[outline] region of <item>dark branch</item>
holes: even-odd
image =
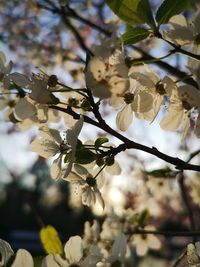
[[[191,170],[195,171],[200,172],[200,166],[196,165],[190,164],[176,157],[169,156],[159,151],[157,148],[153,147],[152,148],[135,142],[130,140],[116,131],[112,129],[109,125],[107,125],[105,121],[101,118],[98,116],[101,116],[99,112],[94,115],[97,116],[98,122],[92,119],[85,115],[83,115],[84,120],[85,122],[90,124],[103,130],[109,134],[117,138],[123,142],[124,143],[120,145],[116,148],[114,148],[107,153],[109,153],[115,156],[116,155],[121,152],[126,150],[127,149],[134,149],[146,152],[147,153],[155,156],[175,166],[177,168],[175,169],[184,170]],[[59,110],[72,116],[74,119],[78,120],[80,117],[80,115],[73,111],[70,107],[64,108],[57,106],[48,106],[53,109]]]

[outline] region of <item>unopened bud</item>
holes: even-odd
[[[49,85],[47,86],[54,87],[57,85],[58,81],[58,79],[56,75],[51,75],[48,80],[47,84]]]

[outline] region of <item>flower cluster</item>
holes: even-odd
[[[181,196],[185,209],[176,220],[183,218],[183,228],[178,234],[185,236],[200,235],[192,211],[191,201],[199,206],[199,182],[195,180],[189,194],[187,190],[191,185],[185,178],[185,170],[200,171],[199,165],[189,163],[199,152],[192,153],[185,161],[176,157],[167,155],[155,148],[138,143],[121,134],[120,131],[127,131],[131,125],[134,117],[151,123],[161,117],[159,124],[162,130],[181,132],[181,142],[189,136],[190,130],[200,139],[200,49],[199,11],[189,19],[179,13],[184,10],[185,1],[176,7],[171,0],[164,0],[158,8],[152,9],[149,1],[120,1],[116,4],[112,1],[105,1],[118,17],[128,25],[126,31],[118,41],[116,34],[118,21],[113,22],[112,28],[106,29],[96,24],[93,18],[98,15],[93,11],[91,22],[73,9],[76,1],[40,1],[24,1],[14,13],[25,11],[29,30],[24,31],[24,39],[34,40],[39,46],[29,50],[32,57],[45,49],[44,66],[48,63],[54,53],[55,61],[64,63],[66,58],[74,63],[84,63],[84,70],[80,66],[73,70],[67,67],[77,87],[83,87],[74,89],[55,75],[47,75],[42,69],[36,74],[27,75],[14,71],[13,61],[7,62],[4,52],[0,52],[0,109],[6,121],[12,122],[17,129],[25,130],[36,125],[39,131],[30,143],[30,150],[49,161],[51,177],[55,180],[62,180],[69,183],[71,191],[79,197],[81,203],[92,209],[95,205],[100,206],[104,217],[101,221],[85,222],[83,236],[71,236],[63,245],[56,230],[51,226],[41,227],[40,236],[43,247],[47,254],[39,263],[41,267],[107,267],[146,266],[140,259],[146,255],[154,253],[164,247],[160,235],[167,236],[174,235],[173,231],[168,231],[170,213],[174,214],[183,205],[179,203]],[[176,170],[167,167],[146,172],[146,161],[140,161],[140,169],[135,176],[132,172],[136,165],[131,154],[131,167],[125,162],[128,171],[124,173],[116,159],[120,152],[130,149],[141,150],[175,166]],[[0,267],[34,266],[34,259],[26,249],[20,249],[15,253],[7,242],[0,238]],[[132,177],[136,186],[128,188],[120,207],[105,205],[108,191],[104,191],[104,185],[111,184],[115,177],[121,175]],[[57,26],[53,20],[49,32],[52,41],[48,45],[40,43],[45,35],[36,27],[32,27],[32,18],[37,20],[37,12],[43,9],[59,17]],[[186,238],[184,255],[179,258],[187,259],[188,266],[200,267],[200,242],[186,244],[191,241]],[[151,45],[155,45],[155,39],[161,39],[164,43],[173,48],[164,57],[154,58],[151,54]],[[186,68],[179,68],[161,60],[180,52],[187,56]],[[74,41],[70,41],[69,48],[64,46],[65,33],[59,31],[65,26],[73,33],[79,46],[88,56],[85,61]],[[82,141],[86,123],[100,130],[95,140]],[[100,32],[97,42],[89,47],[95,40],[85,40],[79,30],[88,31],[86,36],[91,35],[88,27]],[[115,126],[106,121],[107,111],[115,112]],[[167,70],[164,74],[149,65],[157,62]],[[120,142],[117,146],[111,143],[107,137],[102,135],[102,131]],[[88,8],[82,2],[78,1],[84,14]],[[102,10],[103,4],[97,4],[100,16],[103,21]],[[13,24],[12,32],[23,33]],[[4,0],[0,6],[11,7]],[[78,53],[76,57],[71,51],[73,47]],[[140,55],[134,54],[130,57],[132,48]],[[145,41],[135,48],[134,43]],[[157,266],[150,259],[148,265]],[[43,20],[37,22],[40,26],[47,19]],[[5,35],[8,39],[17,34]],[[34,6],[34,12],[30,11],[30,5]],[[167,253],[161,256],[171,259]],[[166,225],[162,221],[168,216]],[[46,200],[51,193],[46,192]],[[175,185],[176,178],[179,189]],[[55,196],[58,191],[53,189]],[[71,37],[68,31],[66,37]],[[39,63],[43,60],[41,55]],[[82,23],[87,25],[82,28]],[[4,40],[4,34],[0,37]],[[184,217],[187,212],[188,218]],[[46,201],[44,196],[42,202]]]

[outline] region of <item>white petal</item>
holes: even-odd
[[[85,185],[86,182],[85,181],[83,178],[74,172],[71,171],[67,177],[66,178],[64,177],[63,179],[68,181],[72,183],[72,184]]]
[[[147,254],[148,250],[148,247],[146,243],[144,242],[140,242],[142,243],[138,243],[136,247],[136,252],[138,256],[145,256],[143,255]]]
[[[141,85],[148,88],[154,88],[155,86],[154,82],[152,81],[148,75],[143,74],[135,72],[134,72],[130,74],[130,77],[137,80],[140,84]]]
[[[19,249],[16,254],[15,260],[14,261],[12,265],[10,266],[13,267],[25,267],[29,266],[30,267],[34,267],[34,264],[33,259],[31,255],[27,250],[23,249]]]
[[[106,70],[106,64],[100,59],[96,57],[93,57],[89,62],[87,66],[87,69],[85,74],[86,78],[86,83],[88,87],[89,85],[89,89],[93,89],[94,88],[90,88],[90,79],[88,79],[88,74],[89,72],[92,73],[93,78],[97,81],[100,81],[103,77],[104,79],[104,74]],[[91,78],[90,76],[89,78]]]
[[[170,28],[168,31],[164,32],[164,37],[169,40],[174,42],[182,46],[183,45],[191,43],[194,39],[192,30],[190,26],[188,24],[185,17],[182,15],[176,15],[169,19],[169,22]]]
[[[161,120],[160,125],[162,129],[170,131],[174,131],[179,128],[182,122],[182,121],[184,114],[184,110],[178,110],[170,106],[168,114]]]
[[[17,86],[25,88],[26,87],[31,83],[28,77],[22,74],[16,72],[11,74],[10,73],[10,77]]]
[[[75,124],[71,130],[70,128],[67,132],[67,139],[68,145],[69,143],[72,147],[76,147],[77,143],[78,136],[82,128],[83,124],[83,117],[81,116],[80,118]]]
[[[64,250],[66,258],[69,262],[70,264],[73,263],[78,263],[82,257],[83,255],[83,249],[82,240],[80,236],[72,236],[67,242],[64,247]]]
[[[51,254],[47,256],[42,260],[42,264],[41,267],[58,267],[62,266],[58,263],[54,254]]]
[[[121,173],[121,167],[120,167],[118,162],[115,160],[114,164],[111,166],[106,166],[105,171],[111,175],[120,175]]]
[[[40,128],[40,135],[58,143],[59,144],[63,143],[62,142],[62,139],[60,135],[60,132],[58,130],[46,127],[47,126],[44,126]],[[45,134],[49,137],[47,137],[43,134]]]
[[[132,121],[133,117],[133,112],[131,106],[132,105],[127,105],[117,114],[116,121],[117,127],[122,131],[126,131],[129,127]]]
[[[82,203],[85,205],[89,206],[93,204],[95,204],[96,201],[96,197],[94,192],[93,192],[89,186],[84,187],[86,188],[82,188]]]
[[[47,122],[48,118],[48,106],[46,105],[37,105],[37,118],[40,123],[44,123]]]
[[[93,95],[100,98],[101,99],[110,98],[111,96],[110,86],[108,82],[105,81],[105,83],[100,83],[96,84],[93,90],[91,91],[93,91]]]
[[[104,172],[102,172],[97,176],[96,180],[97,186],[100,190],[102,188],[105,183],[105,176]],[[99,168],[98,169],[99,171]]]
[[[7,261],[9,260],[12,255],[14,255],[14,252],[11,247],[10,244],[2,239],[0,239],[0,256],[1,254],[0,261],[0,266],[2,266],[6,265]]]
[[[149,248],[155,249],[159,249],[161,247],[161,243],[159,239],[155,236],[150,234],[149,236],[148,234],[147,241],[148,239],[148,244]]]
[[[105,203],[103,198],[99,190],[97,188],[95,191],[95,195],[96,199],[99,203],[102,208],[104,209],[105,207]]]
[[[38,138],[40,139],[35,139],[30,145],[31,152],[32,151],[37,153],[41,156],[45,158],[48,158],[54,156],[61,151],[60,150],[59,146],[56,143],[49,139]]]
[[[28,118],[30,118],[36,114],[37,112],[37,110],[35,106],[26,99],[28,98],[23,98],[21,99],[20,99],[16,105],[14,110],[14,114],[16,118],[16,119],[20,120],[24,120]]]
[[[54,160],[51,166],[50,170],[51,176],[52,178],[57,180],[57,179],[61,178],[62,174],[61,166],[62,162],[62,158],[60,155],[58,158]]]
[[[74,167],[75,171],[79,174],[85,176],[89,174],[88,170],[86,168],[81,165],[77,164],[75,164]]]
[[[141,92],[140,90],[139,97],[140,95],[140,100],[138,101],[141,101],[137,104],[139,104],[139,110],[137,111],[142,112],[140,113],[151,111],[149,110],[153,109],[153,106],[154,100],[156,96],[156,94],[152,94],[147,92],[148,91],[142,90]]]

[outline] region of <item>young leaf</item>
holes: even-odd
[[[76,151],[74,163],[81,164],[88,164],[94,161],[95,159],[96,161],[96,154],[94,153],[90,150],[83,147],[82,149]]]
[[[58,233],[56,229],[51,225],[47,225],[40,230],[39,235],[40,239],[44,249],[45,250],[47,254],[57,254],[61,255],[63,252],[62,242],[61,241]]]
[[[156,19],[158,23],[158,25],[165,24],[168,22],[171,17],[180,13],[189,6],[189,0],[164,0],[160,7],[159,8],[156,15]]]
[[[97,149],[103,144],[109,141],[108,138],[104,137],[101,137],[97,139],[96,140],[94,144],[95,148]]]
[[[106,2],[112,11],[121,19],[129,24],[140,24],[146,22],[140,18],[137,13],[138,2],[139,4],[140,0],[120,0],[122,1],[116,0],[106,0]]]
[[[145,172],[149,175],[153,176],[157,178],[164,177],[166,177],[171,170],[171,169],[167,167],[168,168],[155,169],[157,170],[155,170],[147,172],[149,171]]]
[[[137,13],[140,18],[141,19],[146,22],[149,26],[151,26],[152,29],[156,29],[156,26],[152,12],[151,7],[149,3],[149,0],[141,0],[138,5],[137,9]]]
[[[121,37],[123,41],[124,44],[134,44],[145,39],[150,35],[150,31],[144,28],[130,28],[129,26],[129,28]]]

